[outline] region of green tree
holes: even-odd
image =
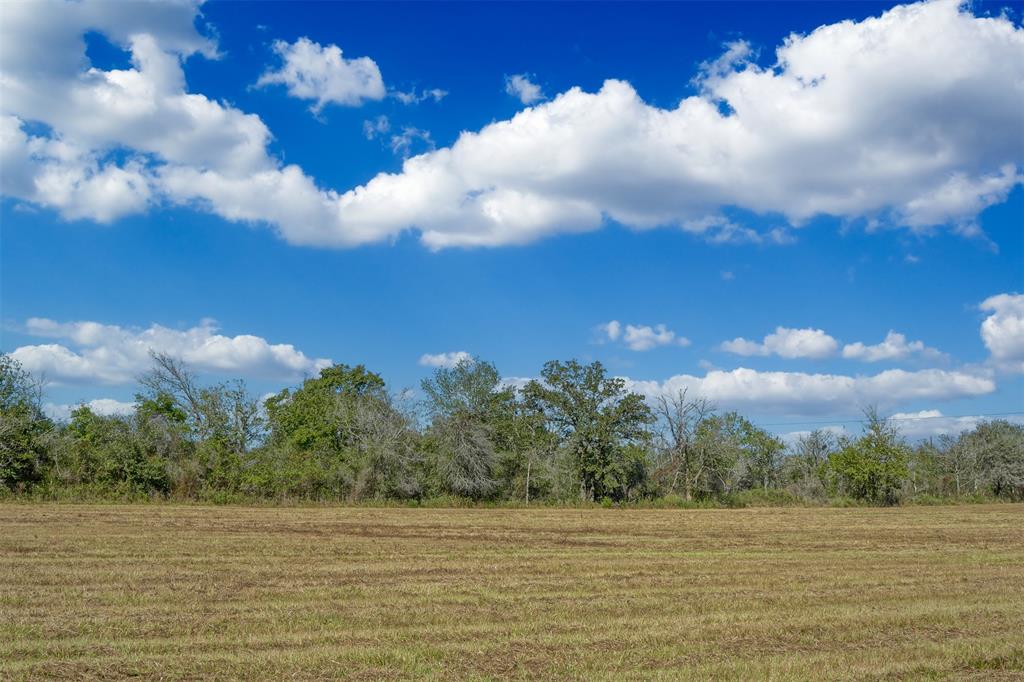
[[[341,452],[349,445],[355,404],[361,397],[381,397],[385,392],[385,383],[381,377],[360,365],[353,367],[337,364],[322,370],[318,377],[306,379],[298,390],[285,389],[265,401],[270,431],[270,439],[273,444],[293,448],[299,451],[330,452]]]
[[[500,488],[509,499],[522,499],[528,504],[531,500],[554,492],[558,475],[556,456],[558,441],[557,436],[547,428],[544,415],[533,408],[524,400],[518,391],[507,388],[495,403],[491,414],[492,438],[498,450],[498,463],[497,476]]]
[[[135,397],[134,425],[136,436],[142,448],[151,456],[161,459],[166,464],[168,493],[175,497],[185,499],[197,497],[205,484],[205,471],[196,457],[195,446],[189,426],[188,412],[181,408],[172,396],[163,392],[147,396],[139,393]]]
[[[785,446],[781,440],[766,431],[755,426],[744,418],[743,446],[746,462],[746,472],[752,487],[759,486],[766,491],[778,483]]]
[[[20,490],[31,486],[42,479],[49,454],[43,437],[52,429],[52,423],[43,413],[41,406],[41,386],[14,358],[6,354],[0,354],[0,485],[12,490]]]
[[[502,387],[500,375],[493,364],[476,359],[464,359],[454,366],[437,368],[433,375],[422,382],[422,388],[427,397],[427,408],[432,420],[428,434],[436,453],[435,469],[442,489],[448,493],[478,499],[490,497],[498,491],[497,474],[499,455],[495,441],[497,425],[507,403],[513,399],[512,389]]]
[[[441,450],[448,459],[441,468],[451,480],[458,479],[461,483],[446,489],[474,490],[473,496],[492,494],[529,501],[531,497],[550,492],[554,473],[552,457],[556,443],[552,433],[546,429],[544,417],[524,402],[513,387],[504,385],[495,366],[479,359],[461,362],[453,368],[441,368],[423,383],[429,413],[432,417],[431,436],[445,441]]]
[[[61,475],[65,482],[97,484],[102,490],[146,494],[165,494],[168,490],[168,472],[166,460],[157,453],[146,448],[145,442],[133,427],[133,421],[130,417],[97,415],[88,406],[82,405],[74,410],[64,432],[74,465],[61,467]]]
[[[454,367],[441,367],[436,369],[431,376],[422,382],[421,386],[427,397],[427,407],[432,417],[448,417],[458,414],[469,415],[481,421],[491,421],[499,409],[499,404],[508,401],[513,395],[511,388],[502,387],[500,374],[493,363],[474,358],[460,360]]]
[[[932,440],[917,443],[913,448],[908,448],[907,459],[907,472],[903,487],[908,495],[931,494],[937,495],[944,493],[945,473],[941,453]]]
[[[574,360],[566,362],[553,361],[546,363],[541,373],[543,381],[531,381],[522,392],[529,406],[544,417],[553,431],[559,434],[563,446],[568,454],[580,487],[581,498],[589,500],[605,498],[622,499],[629,495],[635,472],[635,457],[631,457],[626,446],[649,442],[647,427],[655,418],[641,395],[627,392],[623,378],[608,377],[600,361],[585,366]]]
[[[839,451],[830,455],[830,467],[842,491],[856,499],[882,504],[896,504],[902,484],[908,473],[908,460],[909,450],[900,438],[898,430],[892,423],[880,416],[875,408],[869,408],[865,410],[866,421],[865,432],[859,439],[844,442]]]
[[[351,367],[339,364],[323,369],[318,377],[305,380],[299,388],[285,390],[267,400],[269,435],[267,446],[257,453],[259,460],[250,477],[259,490],[272,490],[275,495],[297,495],[302,497],[362,499],[368,497],[416,497],[423,493],[421,479],[422,449],[413,418],[408,410],[400,409],[380,376],[361,366]]]
[[[987,488],[993,496],[1016,500],[1024,499],[1024,426],[1003,420],[994,420],[980,424],[974,431],[961,435],[959,446],[967,452],[969,460],[975,462],[976,474],[980,487]]]
[[[783,467],[783,479],[791,490],[799,496],[822,501],[827,498],[829,481],[829,457],[836,449],[836,437],[826,430],[816,430],[798,438],[794,444],[790,455],[785,461]]]
[[[728,412],[723,414],[710,416],[701,423],[697,433],[697,437],[704,455],[705,468],[701,485],[702,496],[725,495],[733,493],[740,489],[747,475],[745,455],[745,441],[750,428],[750,423],[736,412]]]
[[[248,394],[244,382],[237,381],[200,387],[192,371],[181,361],[165,354],[152,353],[153,369],[140,378],[140,383],[149,390],[148,395],[139,396],[144,407],[166,409],[163,403],[170,402],[172,412],[166,413],[174,418],[183,414],[194,448],[195,466],[187,467],[200,478],[200,485],[212,491],[237,492],[241,484],[241,478],[248,452],[261,436],[263,425],[258,402]]]
[[[357,402],[352,437],[352,467],[356,474],[349,498],[356,500],[365,497],[392,498],[414,498],[423,494],[421,441],[411,410],[387,394],[364,396]]]

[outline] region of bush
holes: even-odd
[[[718,500],[712,499],[694,499],[688,500],[681,495],[675,493],[651,499],[637,504],[637,507],[657,509],[709,509],[720,508],[723,506]]]
[[[774,507],[807,506],[811,503],[807,500],[784,489],[766,489],[758,488],[743,491],[729,495],[725,499],[726,504],[731,507]]]

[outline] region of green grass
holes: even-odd
[[[1024,506],[1007,504],[881,509],[782,508],[717,510],[278,508],[0,504],[0,679],[86,679],[137,676],[162,679],[495,678],[997,679],[1024,679]]]

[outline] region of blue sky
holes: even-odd
[[[598,359],[649,396],[686,387],[785,433],[848,420],[870,401],[892,414],[930,417],[905,424],[910,435],[926,435],[973,424],[950,416],[1024,412],[1024,119],[1024,42],[1019,6],[879,3],[479,4],[212,3],[156,8],[86,2],[73,11],[49,12],[43,5],[5,6],[3,69],[2,347],[47,380],[46,399],[56,407],[99,399],[128,402],[147,347],[179,353],[210,379],[242,375],[259,394],[294,383],[327,361],[367,364],[397,389],[416,385],[431,369],[427,356],[464,352],[494,361],[507,377],[535,377],[546,359]]]

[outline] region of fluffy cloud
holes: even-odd
[[[197,94],[187,94],[180,60],[196,52],[217,56],[212,45],[191,26],[197,9],[186,2],[172,5],[83,2],[56,5],[42,2],[17,4],[5,9],[0,54],[4,67],[0,115],[0,161],[4,168],[4,194],[60,210],[62,216],[107,222],[144,209],[158,197],[186,203],[201,197],[175,194],[164,181],[182,169],[205,169],[221,175],[251,179],[254,175],[277,171],[278,165],[265,151],[271,135],[260,119]],[[95,28],[132,53],[132,68],[120,70],[79,69],[86,60],[82,35],[87,28]],[[26,132],[26,121],[46,124],[47,132],[36,134]],[[169,27],[177,27],[177,32],[168,37]]]
[[[926,347],[922,341],[914,341],[908,342],[905,335],[890,330],[882,342],[875,345],[866,345],[861,342],[844,345],[841,357],[869,362],[904,359],[914,354],[933,359],[943,357],[942,353],[934,348]]]
[[[808,358],[819,359],[834,355],[838,347],[838,341],[820,329],[794,329],[779,326],[775,332],[766,336],[760,343],[739,337],[721,344],[720,350],[744,356],[762,356],[775,355],[785,358]]]
[[[991,313],[981,324],[981,337],[991,356],[993,363],[998,367],[1007,371],[1024,372],[1024,295],[1003,293],[989,298],[981,303],[980,309]]]
[[[463,362],[472,362],[473,358],[467,351],[455,351],[436,354],[425,354],[420,357],[419,362],[420,366],[452,368]]]
[[[93,413],[104,416],[131,414],[134,410],[134,404],[107,398],[102,398],[76,404],[57,404],[50,402],[46,403],[43,407],[44,412],[52,419],[60,421],[68,420],[73,410],[83,405],[89,408]]]
[[[690,342],[684,337],[677,337],[676,333],[666,328],[665,324],[659,324],[653,327],[642,325],[638,326],[626,325],[623,341],[631,351],[645,351],[657,347],[671,345],[687,346]]]
[[[292,242],[321,244],[346,240],[337,226],[337,194],[321,190],[297,165],[284,166],[266,151],[272,135],[259,117],[186,91],[182,60],[197,52],[215,58],[215,47],[195,31],[196,5],[188,3],[110,3],[85,1],[73,3],[23,3],[6,8],[0,31],[0,56],[4,65],[0,106],[0,162],[4,169],[4,194],[56,209],[66,218],[88,218],[106,223],[156,203],[176,203],[209,210],[231,221],[271,223]],[[132,54],[131,69],[79,69],[87,61],[82,34],[95,29]],[[46,124],[28,128],[27,122]]]
[[[941,411],[933,409],[907,413],[899,412],[890,415],[902,435],[913,440],[944,435],[956,435],[975,428],[986,419],[978,416],[970,416],[948,417],[943,415]]]
[[[121,384],[132,383],[138,375],[150,367],[150,351],[165,353],[179,358],[199,371],[286,378],[295,378],[314,373],[331,364],[329,359],[310,358],[290,344],[272,344],[260,337],[249,335],[225,336],[218,333],[213,320],[205,320],[199,325],[182,331],[156,325],[140,330],[88,321],[62,323],[43,318],[30,318],[24,328],[29,335],[63,341],[68,345],[55,343],[20,346],[10,354],[28,370],[43,377],[50,383],[90,383]]]
[[[291,44],[278,40],[273,45],[273,50],[283,61],[279,69],[266,71],[257,82],[258,86],[277,84],[285,85],[289,95],[300,99],[315,100],[312,111],[318,114],[328,102],[344,106],[359,106],[368,100],[382,100],[387,93],[380,71],[375,62],[368,57],[346,59],[337,45],[323,46],[304,37]]]
[[[260,118],[187,90],[181,62],[194,53],[216,58],[216,45],[193,28],[199,7],[189,3],[109,3],[86,0],[74,3],[14,3],[6,6],[0,33],[0,61],[3,65],[0,149],[5,195],[53,208],[66,217],[108,221],[167,202],[194,206],[233,221],[269,224],[290,243],[342,247],[387,240],[414,229],[429,248],[523,244],[551,234],[595,230],[609,218],[636,229],[673,225],[697,234],[722,230],[721,206],[784,215],[793,226],[821,214],[907,226],[919,232],[947,224],[969,233],[978,212],[1003,198],[1020,181],[1024,142],[1018,131],[1024,105],[1024,32],[1005,17],[977,17],[953,0],[898,6],[877,17],[822,26],[806,36],[792,35],[777,49],[771,68],[752,63],[750,46],[734,43],[721,58],[706,65],[697,80],[701,91],[670,110],[646,104],[628,82],[609,80],[594,94],[575,88],[504,121],[462,134],[453,145],[406,159],[399,173],[384,173],[345,193],[319,187],[299,166],[283,164],[266,151],[271,134]],[[320,106],[329,101],[383,96],[374,66],[308,43],[309,68],[285,65],[273,76]],[[107,71],[88,66],[82,35],[95,30],[132,53],[133,68]],[[336,79],[333,64],[348,65],[350,79]],[[355,83],[355,96],[336,83]],[[299,43],[281,48],[290,57]]]
[[[608,341],[615,342],[620,340],[632,351],[646,351],[658,347],[673,345],[680,346],[687,346],[691,343],[687,338],[679,336],[663,324],[658,324],[654,326],[627,324],[623,326],[619,321],[613,320],[596,327],[600,342]]]
[[[597,328],[598,335],[605,338],[598,339],[602,341],[606,339],[610,341],[616,341],[621,337],[622,329],[622,325],[617,320],[614,320],[598,325]]]
[[[505,80],[505,92],[519,99],[523,104],[528,105],[546,98],[540,86],[532,82],[528,74],[515,74],[517,75],[507,76]]]
[[[1024,39],[1008,20],[974,17],[948,2],[899,7],[878,18],[826,26],[805,37],[793,36],[777,51],[778,67],[767,70],[743,61],[709,70],[702,79],[703,94],[683,100],[675,110],[647,106],[627,82],[610,81],[596,94],[573,89],[514,118],[462,136],[452,147],[409,160],[399,175],[386,174],[343,196],[344,214],[381,222],[390,231],[416,225],[429,246],[521,243],[551,232],[596,229],[606,216],[637,228],[669,224],[700,232],[721,205],[735,205],[759,212],[780,212],[796,224],[822,213],[852,218],[881,217],[922,230],[936,224],[968,224],[980,208],[1000,199],[1018,182],[1022,143],[1016,133],[1022,94],[1016,87],[1024,72]],[[961,122],[977,115],[986,123],[964,127]],[[722,115],[720,103],[732,111]]]
[[[837,340],[822,330],[809,328],[795,329],[780,326],[760,342],[738,337],[719,346],[721,350],[743,356],[762,356],[775,355],[788,359],[801,358],[821,359],[835,355],[839,347]],[[842,358],[871,362],[903,359],[915,355],[930,359],[941,359],[946,357],[942,352],[926,346],[922,341],[908,341],[905,335],[890,330],[882,342],[874,345],[867,345],[862,342],[846,344],[842,349]]]
[[[914,371],[894,369],[869,376],[855,376],[790,372],[762,372],[746,368],[739,368],[730,371],[711,370],[704,376],[678,375],[661,382],[626,379],[629,389],[650,397],[664,394],[673,395],[684,389],[692,396],[704,397],[727,409],[748,410],[757,413],[806,415],[821,414],[849,414],[868,404],[889,407],[916,400],[945,400],[991,394],[997,386],[990,377],[965,372],[933,369]]]

